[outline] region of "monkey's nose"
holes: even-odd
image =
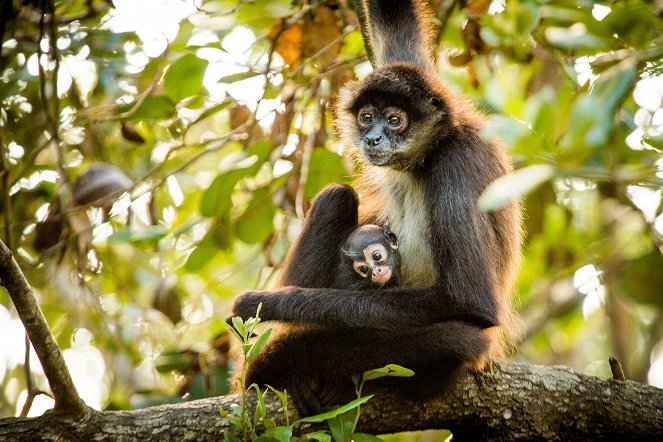
[[[368,136],[367,139],[367,144],[370,146],[376,146],[381,143],[382,139],[383,139],[382,135],[377,135],[379,136]]]

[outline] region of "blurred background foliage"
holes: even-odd
[[[331,129],[334,98],[344,82],[370,73],[352,0],[223,0],[9,1],[1,1],[0,112],[1,238],[11,247],[35,291],[86,403],[100,409],[122,409],[220,394],[228,392],[228,340],[223,323],[233,296],[247,289],[269,287],[313,197],[326,183],[351,181],[356,169]],[[518,171],[487,188],[480,203],[487,211],[519,196],[525,197],[527,236],[517,294],[523,324],[515,358],[543,364],[563,364],[590,374],[609,376],[608,355],[619,358],[629,378],[663,386],[663,209],[661,186],[663,182],[663,1],[619,1],[431,0],[438,28],[440,74],[450,88],[472,100],[489,118],[483,136],[502,139]],[[39,414],[50,405],[47,384],[35,355],[25,352],[24,333],[4,288],[0,293],[0,415]]]

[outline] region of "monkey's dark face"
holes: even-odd
[[[426,81],[426,74],[411,65],[395,65],[377,70],[360,83],[351,84],[342,91],[336,111],[337,115],[336,125],[340,136],[346,145],[355,148],[366,161],[377,166],[387,166],[397,170],[407,170],[415,167],[423,161],[426,153],[437,141],[441,139],[450,126],[450,115],[443,92],[433,89],[435,83]]]
[[[356,119],[359,132],[359,147],[368,161],[373,164],[381,166],[392,164],[399,152],[399,148],[404,142],[409,120],[407,112],[397,106],[390,106],[381,108],[371,103],[360,108],[357,113]]]
[[[362,287],[380,287],[397,284],[400,278],[400,257],[396,235],[387,226],[365,225],[354,230],[347,239],[343,251],[347,264],[351,265],[355,280],[359,279]]]

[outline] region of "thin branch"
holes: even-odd
[[[31,345],[27,331],[25,334],[25,345],[24,366],[24,370],[26,381],[28,394],[20,414],[21,417],[25,417],[31,408],[35,398],[42,394],[51,397],[49,394],[35,387],[31,371],[30,354]]]
[[[1,133],[0,135],[0,178],[2,182],[2,207],[4,222],[4,231],[5,241],[10,250],[13,250],[13,244],[11,218],[11,197],[9,191],[11,187],[9,172],[9,162],[7,156],[7,149],[3,143]]]
[[[50,330],[39,305],[36,300],[32,290],[11,252],[4,243],[0,240],[0,274],[3,278],[0,282],[6,289],[12,301],[38,356],[54,396],[56,412],[72,416],[79,416],[83,414],[85,406],[78,394],[56,341]]]
[[[55,25],[69,24],[75,21],[80,21],[95,17],[105,12],[110,8],[110,4],[104,4],[101,6],[97,7],[89,3],[88,9],[79,13],[56,17],[55,18]],[[42,13],[30,7],[22,7],[17,17],[34,24],[39,24],[42,19]],[[53,13],[43,14],[43,22],[49,24],[53,22]]]

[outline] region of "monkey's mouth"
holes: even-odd
[[[362,145],[362,151],[365,159],[370,163],[377,166],[386,166],[392,163],[394,156],[394,152],[388,149],[382,148],[378,148]]]
[[[388,283],[391,278],[392,274],[392,273],[391,269],[387,268],[384,273],[379,274],[374,272],[371,277],[371,282],[378,285],[382,286]]]

